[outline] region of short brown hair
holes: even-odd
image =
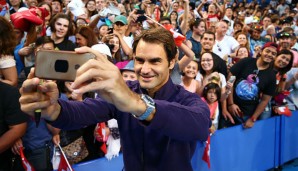
[[[161,27],[160,27],[152,29],[143,31],[140,35],[136,37],[133,43],[133,51],[134,55],[136,52],[136,48],[140,40],[144,41],[145,42],[159,44],[163,45],[165,51],[167,55],[168,62],[172,61],[174,59],[177,52],[177,49],[174,40],[173,35],[168,31]]]

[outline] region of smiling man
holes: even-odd
[[[189,92],[179,85],[174,85],[169,76],[170,70],[174,67],[177,50],[171,33],[162,28],[158,28],[145,31],[135,39],[133,46],[133,52],[135,56],[135,63],[134,68],[139,81],[129,82],[125,83],[117,67],[100,54],[92,49],[85,47],[76,50],[78,53],[93,52],[98,58],[90,60],[78,69],[77,76],[72,86],[74,93],[82,93],[92,91],[98,92],[100,98],[94,99],[88,99],[82,102],[58,100],[58,92],[56,84],[52,82],[47,82],[39,88],[42,92],[36,92],[39,79],[33,77],[33,70],[24,83],[20,91],[22,95],[20,101],[22,110],[32,116],[37,108],[42,108],[42,117],[51,122],[56,127],[64,129],[75,129],[100,122],[104,122],[113,118],[117,119],[119,127],[120,136],[124,159],[124,166],[126,171],[145,170],[174,171],[191,171],[192,167],[190,162],[195,150],[197,141],[205,141],[209,134],[208,128],[211,126],[210,117],[210,113],[207,105],[202,101],[198,95]]]
[[[278,49],[278,45],[272,42],[268,42],[263,46],[260,58],[245,58],[233,65],[230,69],[229,78],[233,75],[237,77],[233,89],[234,89],[229,96],[228,101],[228,109],[230,113],[234,116],[234,120],[239,124],[243,123],[245,128],[253,127],[254,123],[265,109],[266,106],[275,92],[276,86],[276,77],[274,72],[270,64],[274,59],[277,55]]]
[[[71,24],[70,19],[66,14],[60,13],[58,14],[56,14],[54,18],[51,20],[50,25],[51,30],[52,34],[51,35],[51,39],[54,41],[55,49],[60,50],[70,51],[74,51],[76,45],[69,40],[68,41],[68,37],[72,29],[72,22]]]

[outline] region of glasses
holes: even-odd
[[[205,59],[201,60],[201,62],[210,62],[214,60],[212,59]]]

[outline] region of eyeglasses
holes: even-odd
[[[201,60],[201,62],[210,62],[214,60],[212,59],[205,59]]]

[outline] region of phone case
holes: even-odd
[[[78,54],[74,52],[68,51],[43,50],[37,52],[35,64],[35,76],[43,79],[58,80],[71,81],[75,80],[76,74],[77,69],[86,62],[90,59],[96,58],[95,57],[95,55],[91,53]]]

